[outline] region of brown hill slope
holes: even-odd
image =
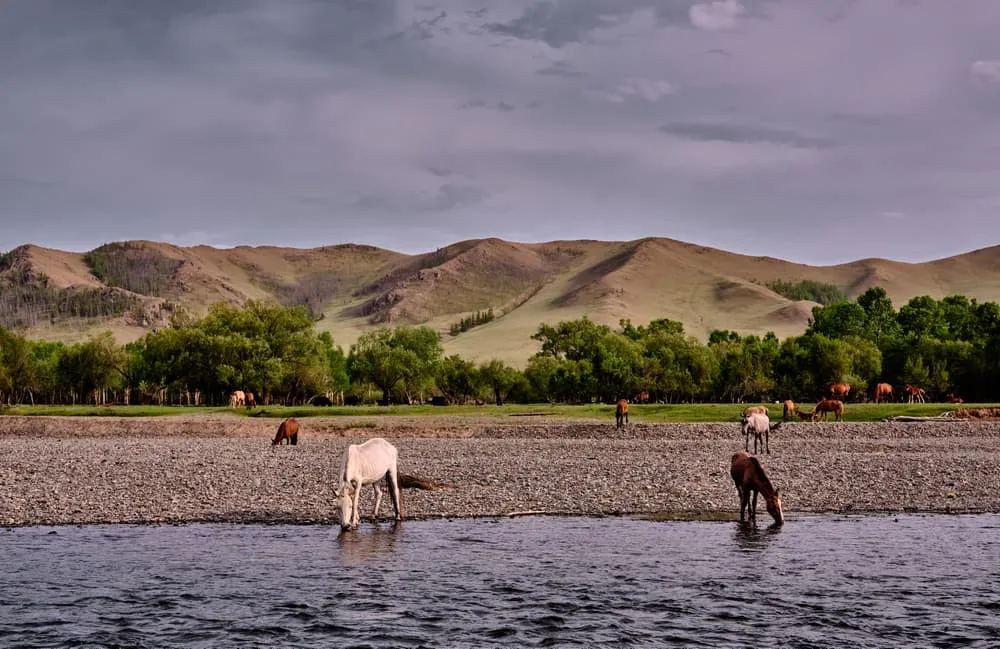
[[[307,304],[319,317],[318,328],[331,331],[339,344],[349,346],[361,332],[384,323],[427,324],[443,332],[446,350],[476,359],[496,357],[522,365],[536,348],[530,337],[541,324],[584,316],[615,326],[624,317],[642,325],[657,317],[681,320],[689,333],[701,337],[717,327],[755,334],[771,330],[782,337],[803,331],[814,303],[790,301],[765,287],[766,282],[812,280],[838,285],[852,297],[875,285],[883,286],[898,307],[916,295],[944,296],[959,293],[982,300],[1000,301],[1000,246],[921,264],[872,259],[825,267],[798,264],[771,257],[748,256],[663,238],[652,238],[626,242],[566,241],[526,244],[495,239],[462,241],[426,254],[408,255],[369,246],[349,244],[308,249],[243,246],[226,250],[203,246],[185,248],[146,240],[109,244],[84,255],[27,245],[5,255],[6,265],[0,263],[0,287],[44,281],[49,290],[102,292],[136,302],[121,313],[85,318],[35,316],[24,332],[31,337],[72,340],[110,328],[121,342],[135,338],[167,318],[177,304],[199,314],[219,300],[240,304],[249,299],[273,299],[285,304]],[[493,308],[495,320],[452,338],[447,329],[464,316]]]

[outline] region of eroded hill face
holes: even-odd
[[[408,255],[369,246],[348,244],[307,249],[271,247],[182,247],[146,241],[112,243],[87,253],[73,253],[26,245],[3,255],[0,265],[0,323],[16,327],[30,337],[73,341],[109,328],[122,343],[139,337],[152,328],[164,325],[179,307],[198,315],[218,300],[238,305],[252,298],[307,305],[317,318],[318,329],[332,331],[336,342],[346,348],[364,331],[383,324],[426,324],[441,331],[447,352],[475,359],[499,358],[520,365],[537,349],[530,337],[540,325],[584,316],[614,326],[625,317],[640,325],[660,317],[680,320],[689,334],[704,338],[713,328],[752,333],[774,332],[780,337],[802,333],[815,303],[789,300],[766,287],[767,282],[812,280],[838,286],[853,298],[873,286],[885,287],[897,308],[916,295],[944,296],[959,293],[982,300],[1000,301],[1000,246],[918,265],[874,259],[824,267],[797,264],[770,257],[751,257],[659,237],[627,242],[567,241],[527,244],[491,239],[463,241],[426,254]],[[447,332],[461,318],[489,310],[493,319],[454,337]],[[51,306],[69,301],[84,306],[67,310]]]

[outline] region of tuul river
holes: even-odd
[[[529,646],[826,647],[1000,647],[1000,515],[794,516],[781,528],[753,528],[733,522],[658,522],[627,518],[549,517],[407,521],[398,526],[364,523],[357,531],[338,536],[334,527],[300,525],[229,525],[33,527],[0,531],[3,571],[0,580],[0,646],[22,648],[49,647],[525,647]]]

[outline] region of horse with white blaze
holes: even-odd
[[[341,529],[357,529],[359,522],[359,501],[361,488],[365,485],[373,485],[376,497],[373,517],[377,519],[383,493],[379,483],[384,477],[395,511],[395,521],[401,521],[403,516],[397,466],[398,453],[396,448],[384,438],[373,438],[361,444],[350,444],[343,454],[339,476],[339,485],[333,493],[338,500]]]

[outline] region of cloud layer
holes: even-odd
[[[913,1],[747,0],[510,0],[489,5],[458,0],[135,1],[10,0],[0,23],[0,249],[28,242],[81,251],[111,240],[146,238],[185,244],[318,246],[353,240],[415,253],[466,238],[497,236],[524,242],[568,238],[625,239],[666,236],[751,254],[822,264],[873,256],[920,261],[1000,243],[1000,130],[1000,4],[987,0],[946,3]]]

